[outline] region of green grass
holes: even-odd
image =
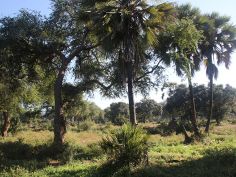
[[[66,138],[68,142],[68,146],[65,153],[59,159],[49,155],[54,150],[50,149],[50,144],[54,135],[49,131],[40,131],[36,132],[32,131],[18,132],[15,136],[4,138],[0,138],[0,176],[3,177],[88,177],[112,177],[113,170],[106,166],[106,158],[100,150],[97,144],[106,132],[103,127],[93,130],[78,132],[72,131],[68,132]],[[142,177],[231,177],[236,177],[236,124],[223,123],[222,125],[212,129],[209,136],[205,136],[201,142],[197,142],[187,145],[183,144],[183,139],[182,135],[161,136],[157,134],[150,135],[149,144],[150,144],[149,157],[149,165],[133,169],[130,173],[124,170],[113,175],[113,177],[123,176]],[[67,159],[72,153],[72,159]]]

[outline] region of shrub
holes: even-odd
[[[81,122],[80,121],[77,127],[79,132],[84,131],[86,131],[91,130],[95,123],[91,120],[89,119],[86,120]]]
[[[125,166],[121,168],[116,171],[112,176],[113,177],[131,177],[131,172],[129,167],[127,166]]]
[[[62,163],[66,163],[70,162],[74,160],[93,160],[91,159],[97,158],[101,156],[103,152],[102,153],[101,147],[96,144],[91,144],[86,147],[75,146],[71,144],[67,143],[63,144],[63,146],[59,146],[53,143],[54,144],[45,144],[37,147],[36,152],[37,152],[36,156],[38,160],[42,160],[49,159],[58,160]]]
[[[50,159],[59,160],[63,163],[69,162],[73,160],[76,153],[77,148],[73,146],[67,143],[66,143],[61,146],[59,146],[53,143],[54,144],[44,144],[37,147],[36,152],[36,156],[38,160]]]
[[[30,145],[22,143],[20,140],[15,142],[10,142],[0,143],[0,147],[1,157],[2,158],[10,160],[26,160],[33,159],[34,157],[33,151],[33,147]]]
[[[129,124],[124,124],[121,129],[116,130],[115,132],[108,136],[104,137],[100,144],[102,148],[107,155],[109,159],[110,160],[114,163],[119,166],[125,166],[129,165],[135,166],[147,160],[147,155],[148,147],[147,142],[148,138],[147,134],[143,131],[143,129],[139,127],[135,127]]]
[[[5,169],[1,171],[0,172],[0,176],[3,177],[12,177],[19,176],[30,177],[31,175],[28,170],[22,167],[18,166],[15,166],[9,169],[10,170]]]
[[[12,117],[11,119],[11,123],[10,127],[8,131],[14,134],[15,133],[19,131],[21,127],[21,123],[19,117]]]
[[[97,144],[92,144],[88,145],[88,147],[78,148],[76,149],[76,153],[74,158],[77,160],[91,160],[95,158],[99,158],[102,154],[103,156],[103,153],[101,147]]]

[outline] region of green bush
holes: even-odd
[[[8,170],[4,169],[5,170],[0,171],[0,176],[3,177],[12,177],[19,176],[26,177],[30,177],[31,175],[28,170],[19,166],[15,166],[13,167]]]
[[[19,131],[21,127],[21,122],[19,118],[20,117],[12,117],[11,119],[11,123],[10,127],[8,131],[14,134],[15,133]]]
[[[67,143],[66,143],[62,146],[58,146],[55,144],[45,144],[37,147],[36,152],[37,152],[36,156],[38,160],[52,159],[57,160],[58,160],[63,163],[67,163],[70,162],[74,160],[92,160],[92,159],[100,157],[103,153],[100,146],[96,144],[91,144],[86,147],[75,146],[71,144]]]
[[[81,148],[77,148],[76,151],[74,158],[76,160],[92,160],[92,159],[101,157],[103,154],[101,147],[97,144],[91,144],[86,147]]]
[[[129,167],[128,166],[124,166],[126,167],[123,167],[117,170],[112,176],[113,177],[131,177],[131,171]]]
[[[77,127],[79,132],[84,131],[86,131],[91,130],[95,123],[91,120],[89,119],[86,120],[81,122],[80,121]]]
[[[73,160],[77,150],[77,148],[67,143],[66,143],[61,146],[57,146],[59,145],[53,143],[51,144],[44,144],[39,146],[35,148],[36,154],[35,154],[37,159],[40,160],[50,159],[59,160],[63,163],[69,162]]]
[[[33,147],[31,145],[25,144],[20,141],[15,141],[17,142],[10,142],[0,143],[0,146],[1,158],[11,160],[26,160],[33,159],[34,157],[33,151]]]
[[[135,127],[129,124],[125,124],[119,129],[107,136],[103,138],[103,139],[100,144],[102,149],[103,149],[107,156],[111,161],[119,166],[136,166],[143,162],[147,161],[147,155],[148,147],[147,142],[148,138],[147,134],[143,131],[143,129],[139,127]]]
[[[61,164],[65,163],[70,162],[74,160],[91,160],[95,158],[99,158],[103,153],[102,149],[101,148],[98,144],[91,144],[85,147],[75,146],[71,144],[67,143],[66,143],[61,146],[59,146],[53,143],[47,143],[35,146],[29,145],[31,144],[26,144],[19,140],[20,141],[12,142],[8,142],[0,143],[0,161],[3,160],[9,161],[10,160],[35,160],[43,162],[47,161],[50,159],[56,160],[60,161]]]
[[[42,131],[46,130],[53,131],[53,124],[52,120],[42,120],[41,118],[39,119],[35,119],[29,120],[28,127],[34,131]]]

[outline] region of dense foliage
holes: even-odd
[[[214,119],[219,123],[226,117],[231,115],[234,114],[235,106],[236,93],[236,89],[231,87],[232,86],[227,85],[224,87],[221,85],[216,85],[213,91],[214,97],[213,115],[213,119]],[[189,119],[190,105],[188,97],[189,93],[188,88],[184,85],[178,85],[175,89],[170,91],[169,94],[169,98],[167,98],[167,101],[165,107],[164,106],[165,113],[170,115],[173,117],[184,117],[188,119]],[[197,115],[203,118],[206,118],[208,113],[209,105],[209,92],[207,87],[203,85],[194,85],[193,89],[195,96],[195,101],[196,105]]]
[[[142,162],[147,162],[147,158],[148,145],[147,143],[148,137],[144,131],[140,128],[138,127],[134,127],[128,124],[125,124],[119,129],[110,135],[104,138],[101,142],[101,146],[102,148],[105,152],[110,160],[114,161],[115,165],[122,166],[136,166]]]
[[[157,121],[159,117],[159,119],[160,119],[162,112],[162,105],[158,104],[155,100],[149,99],[144,99],[137,103],[136,102],[137,117],[139,121],[140,122],[144,122],[142,123],[148,122]]]
[[[128,122],[129,109],[128,104],[121,102],[117,102],[119,103],[112,103],[109,107],[104,110],[105,112],[105,118],[112,122],[113,124],[117,125],[121,125],[127,122]]]
[[[99,176],[103,177],[148,176],[212,176],[235,176],[235,143],[236,89],[230,86],[214,85],[214,81],[218,75],[218,65],[222,63],[228,68],[234,51],[236,47],[236,28],[230,21],[229,17],[221,16],[217,13],[202,14],[198,8],[193,8],[189,5],[180,5],[161,1],[151,3],[145,0],[51,0],[51,12],[47,18],[38,13],[27,10],[22,10],[15,16],[4,17],[0,19],[0,99],[1,133],[4,138],[0,139],[0,176]],[[99,91],[104,97],[115,98],[126,95],[128,104],[123,102],[112,103],[109,107],[104,110],[94,103],[85,100],[86,94],[92,94]],[[48,165],[62,165],[76,160],[89,162],[95,166],[88,167],[86,162],[81,173],[63,169],[61,174],[57,174],[53,167],[44,168]],[[151,90],[157,90],[161,87],[169,89],[168,98],[161,104],[152,99],[146,99]],[[204,64],[209,82],[209,86],[192,84],[192,77]],[[177,76],[188,80],[188,85],[168,83],[165,71],[174,65]],[[146,165],[149,161],[148,152],[152,158],[150,168],[139,166],[143,161]],[[139,93],[146,98],[135,104],[135,98]],[[203,134],[204,127],[206,134],[211,129],[215,135]],[[184,134],[185,140],[180,135],[173,135],[174,132]],[[187,172],[175,173],[184,169],[191,169]],[[216,120],[217,127],[209,126],[215,124],[212,119]],[[214,168],[210,175],[207,168]],[[188,147],[179,142],[189,143]],[[200,169],[191,171],[193,166]],[[38,174],[33,171],[43,169]],[[152,135],[149,141],[147,133]],[[198,140],[198,144],[194,144],[194,140]],[[179,152],[173,155],[169,152]],[[108,158],[108,163],[103,161]]]

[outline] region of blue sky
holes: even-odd
[[[199,7],[203,13],[207,13],[216,12],[220,13],[222,15],[230,16],[231,18],[231,22],[236,25],[236,14],[235,10],[236,2],[235,0],[223,0],[225,1],[219,0],[178,0],[176,1],[180,3],[184,3],[188,2],[190,3],[195,7]],[[217,84],[229,84],[235,87],[236,87],[236,54],[235,52],[232,56],[232,62],[229,70],[225,69],[224,65],[219,66],[219,76],[217,80],[214,82]],[[196,73],[193,82],[206,84],[208,83],[208,79],[205,75],[205,69],[203,66],[201,72]]]
[[[50,1],[48,0],[3,0],[1,1],[0,12],[0,17],[8,15],[12,16],[18,13],[20,9],[25,8],[23,9],[35,10],[40,12],[45,15],[48,15],[50,12]]]
[[[2,0],[0,8],[0,17],[6,16],[8,15],[13,16],[17,14],[20,9],[25,8],[23,9],[35,10],[39,12],[43,15],[49,15],[50,11],[50,0]],[[223,0],[225,1],[219,0],[169,0],[169,2],[186,3],[191,3],[195,7],[199,7],[203,13],[209,13],[214,11],[218,12],[223,15],[231,16],[231,20],[233,24],[236,24],[236,13],[235,9],[236,5],[236,0]],[[219,67],[219,76],[216,82],[214,83],[219,84],[229,84],[236,87],[236,54],[232,54],[232,62],[229,70],[225,69],[223,65]],[[87,98],[92,101],[93,101],[98,105],[103,108],[108,107],[111,102],[118,101],[123,101],[127,102],[127,98],[124,98],[112,100],[101,97],[98,92],[95,92],[93,98]],[[207,84],[208,80],[205,74],[205,68],[203,67],[201,71],[197,73],[193,79],[193,82],[200,84]],[[176,77],[173,70],[169,69],[168,71],[169,75],[169,80],[175,82],[182,82],[186,83],[186,81]],[[155,91],[150,91],[150,98],[154,99],[157,101],[162,101],[159,96],[161,95],[160,90],[157,94]],[[143,97],[137,94],[136,101],[138,101]],[[164,2],[166,1],[161,0]]]

